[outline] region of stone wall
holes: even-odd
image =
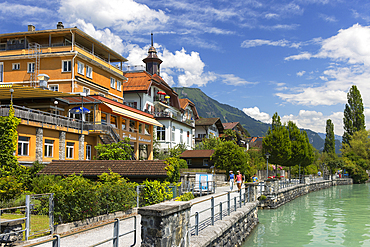
[[[278,207],[288,202],[293,200],[298,197],[314,191],[315,191],[331,187],[332,186],[353,184],[353,179],[339,179],[335,180],[326,180],[322,181],[303,184],[299,184],[291,187],[285,188],[278,190],[278,180],[271,180],[267,182],[268,187],[266,191],[267,191],[266,195],[267,199],[260,202],[259,207],[262,208],[273,209]]]
[[[254,227],[258,224],[258,214],[257,216],[258,209],[258,202],[254,202],[252,203],[248,203],[230,214],[230,216],[224,217],[222,221],[216,221],[214,226],[210,226],[201,231],[198,236],[192,236],[190,242],[190,246],[195,247],[210,247],[223,246],[228,247],[241,246]]]

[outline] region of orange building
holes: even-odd
[[[99,143],[108,143],[120,141],[125,137],[130,137],[132,146],[134,149],[133,158],[153,159],[153,126],[163,126],[151,115],[123,104],[124,100],[122,90],[127,78],[123,75],[122,66],[126,59],[114,51],[77,28],[64,28],[62,23],[58,23],[57,29],[47,30],[35,30],[35,26],[29,25],[27,32],[0,34],[0,116],[6,116],[12,98],[16,110],[16,114],[22,121],[18,128],[19,137],[17,154],[21,163],[27,164],[36,160],[47,163],[54,159],[76,159],[81,160],[93,158],[96,154],[94,147]],[[86,114],[76,113],[70,110],[77,107],[85,107]]]

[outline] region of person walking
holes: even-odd
[[[252,178],[253,183],[258,182],[258,178],[255,173]]]
[[[238,175],[236,177],[236,181],[238,189],[239,192],[241,189],[243,179],[242,174],[241,175],[239,170],[237,171]]]
[[[234,176],[233,171],[228,172],[230,173],[229,177],[230,185],[230,191],[234,190],[233,189],[234,181]]]

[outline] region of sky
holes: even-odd
[[[154,46],[163,62],[161,66],[161,76],[173,87],[197,87],[209,96],[222,103],[237,107],[251,117],[270,124],[272,115],[277,111],[283,122],[294,121],[298,127],[324,133],[327,119],[331,119],[334,124],[334,133],[341,136],[343,132],[343,112],[347,99],[347,94],[352,85],[356,85],[361,93],[365,109],[366,126],[370,126],[370,76],[370,3],[366,0],[294,0],[290,1],[264,0],[204,0],[200,1],[178,0],[65,0],[61,1],[43,0],[33,1],[29,0],[9,1],[0,1],[0,33],[26,31],[29,24],[33,24],[37,30],[54,29],[58,21],[62,21],[65,27],[77,27],[105,44],[128,59],[127,65],[143,65],[142,59],[146,57],[150,44],[150,34],[154,33]]]

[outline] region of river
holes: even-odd
[[[268,210],[258,210],[259,223],[243,245],[243,247],[258,246],[272,246],[276,247],[281,246],[287,247],[294,246],[370,246],[370,184],[335,186],[302,196],[276,209]]]

